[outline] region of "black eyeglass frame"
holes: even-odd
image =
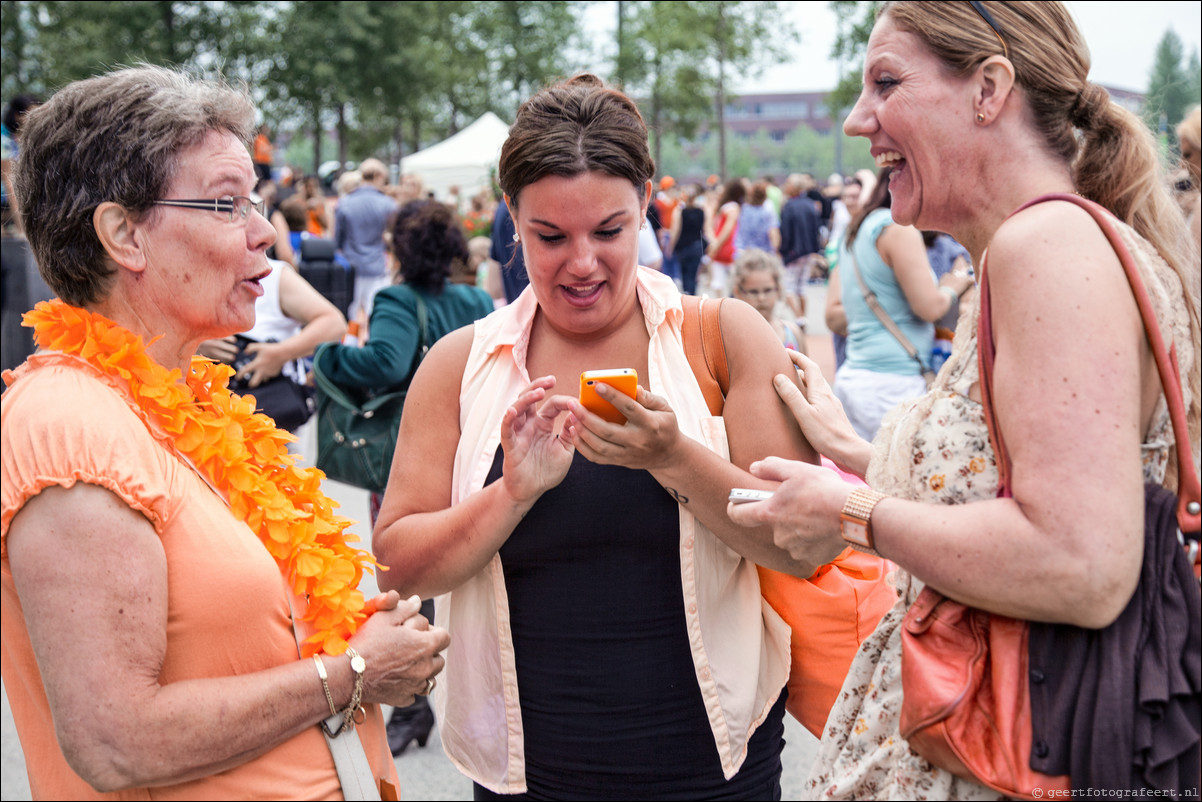
[[[163,199],[154,201],[155,205],[167,206],[177,208],[196,209],[228,213],[230,222],[239,221],[247,221],[252,210],[257,211],[260,215],[265,216],[265,203],[262,198],[238,195],[212,199]]]

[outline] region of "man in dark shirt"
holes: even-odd
[[[787,199],[780,214],[781,256],[785,266],[785,299],[797,318],[805,318],[805,291],[815,259],[820,258],[821,246],[821,219],[814,202],[807,195],[806,177],[800,174],[791,174],[785,182],[784,191]]]
[[[529,283],[525,268],[522,250],[519,243],[515,240],[516,228],[506,203],[502,201],[497,206],[492,225],[491,238],[490,258],[500,264],[502,269],[502,281],[507,303],[512,303]]]

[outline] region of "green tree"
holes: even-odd
[[[138,3],[108,2],[77,3],[58,0],[40,0],[3,3],[4,91],[30,91],[45,94],[68,82],[88,77],[118,66],[141,62],[179,66],[249,79],[263,42],[256,36],[263,3],[202,2],[198,0],[181,0]]]
[[[827,99],[834,119],[841,119],[854,104],[860,92],[862,81],[864,57],[869,37],[878,12],[883,3],[878,0],[834,0],[828,4],[837,16],[837,35],[830,54],[840,65],[840,80]]]
[[[1191,53],[1187,70],[1187,94],[1195,103],[1202,97],[1202,64],[1199,59],[1199,52],[1197,48],[1194,48]]]
[[[734,73],[753,78],[761,73],[765,65],[781,60],[787,55],[788,49],[799,41],[799,35],[783,14],[777,2],[751,2],[747,0],[718,1],[696,5],[697,18],[696,35],[709,46],[708,70],[716,85],[717,129],[719,141],[719,174],[725,178],[727,174],[725,116],[727,75]]]
[[[1157,47],[1145,98],[1144,119],[1154,131],[1158,132],[1171,145],[1176,144],[1175,123],[1181,119],[1192,102],[1197,102],[1197,90],[1192,90],[1188,66],[1184,65],[1184,48],[1178,35],[1170,28],[1163,35]]]
[[[553,0],[514,0],[514,2],[475,2],[469,35],[488,55],[488,71],[479,77],[491,93],[493,110],[504,119],[512,120],[521,102],[556,78],[564,77],[580,68],[569,54],[583,52],[588,48],[582,37],[579,16],[584,6],[579,1],[557,2]]]
[[[650,129],[656,132],[671,131],[680,136],[691,138],[702,124],[712,118],[715,81],[705,68],[708,46],[695,32],[698,22],[698,11],[692,3],[625,2],[619,4],[620,14],[630,14],[629,22],[618,20],[619,54],[615,77],[627,91],[638,97]],[[661,162],[663,137],[652,138],[653,156],[658,166]]]
[[[832,172],[850,173],[863,168],[875,171],[868,141],[862,138],[843,137],[841,133],[824,134],[804,126],[792,130],[782,141],[775,141],[762,132],[750,137],[734,136],[728,143],[728,164],[731,174],[752,177],[772,174],[780,178],[790,173],[809,172],[821,181]],[[662,157],[661,172],[668,173],[683,181],[700,181],[717,171],[719,160],[717,137],[709,136],[699,140],[688,140],[669,134],[662,137]],[[844,168],[840,168],[836,160],[837,147],[842,148]]]
[[[37,68],[36,34],[28,3],[11,0],[3,0],[0,4],[0,90],[6,98],[22,92],[45,93],[46,87],[34,79],[33,74]]]

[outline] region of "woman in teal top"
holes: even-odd
[[[857,433],[866,440],[872,440],[885,413],[899,402],[922,395],[927,388],[922,373],[930,358],[934,337],[934,321],[939,320],[959,296],[973,284],[966,272],[947,273],[937,284],[928,260],[921,232],[912,226],[895,225],[890,211],[891,197],[888,191],[890,168],[881,169],[876,188],[849,225],[840,253],[840,290],[848,327],[845,360],[836,373],[834,389]],[[856,275],[856,269],[891,320],[914,347],[923,364],[915,360],[868,306]]]
[[[398,211],[392,230],[393,255],[399,264],[398,283],[379,291],[374,298],[369,328],[370,338],[362,347],[348,346],[327,347],[320,354],[322,372],[338,385],[355,390],[379,393],[408,386],[420,360],[422,340],[417,318],[417,299],[419,294],[426,308],[427,328],[425,345],[429,347],[443,336],[493,312],[493,299],[481,288],[449,282],[452,269],[457,261],[466,263],[469,257],[465,240],[452,212],[444,205],[435,201],[421,200],[408,203]]]

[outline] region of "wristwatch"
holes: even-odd
[[[847,542],[860,549],[875,552],[875,543],[870,518],[876,504],[889,496],[866,487],[857,487],[849,495],[841,512],[841,536]]]

